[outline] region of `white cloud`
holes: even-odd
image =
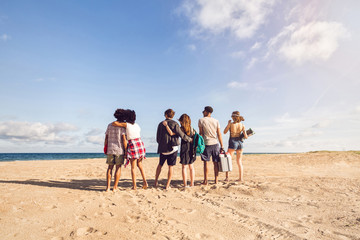
[[[324,61],[330,58],[332,54],[336,51],[339,45],[339,41],[350,37],[350,33],[346,29],[341,23],[335,22],[315,21],[302,25],[293,23],[284,28],[278,35],[268,41],[269,52],[276,51],[279,56],[283,58],[299,65],[305,62],[311,62],[320,60]]]
[[[283,114],[283,115],[279,117],[274,119],[275,122],[278,123],[282,124],[285,123],[297,123],[301,121],[300,119],[296,118],[292,118],[289,113],[287,113]]]
[[[250,61],[246,67],[248,69],[252,68],[258,61],[258,58],[254,57],[252,57]]]
[[[91,130],[86,134],[85,140],[87,140],[85,141],[93,144],[103,144],[104,142],[105,134],[103,129],[96,128]]]
[[[62,134],[65,132],[72,132],[77,130],[77,127],[73,125],[67,123],[47,124],[37,122],[33,123],[29,122],[21,122],[10,121],[6,122],[1,122],[0,127],[0,139],[3,139],[11,141],[35,142],[56,143],[68,143],[72,142],[76,139],[70,135]]]
[[[315,129],[320,128],[328,128],[326,127],[330,126],[331,122],[329,119],[325,119],[323,120],[322,120],[319,122],[313,125],[312,128],[317,128]]]
[[[10,36],[6,34],[2,34],[1,36],[0,34],[0,40],[5,41],[7,41],[11,39],[11,36]]]
[[[253,91],[262,92],[273,92],[277,90],[276,88],[272,87],[268,87],[262,82],[252,83],[242,82],[232,81],[227,84],[227,87],[233,89],[240,89],[249,91],[249,90]]]
[[[261,49],[262,43],[258,42],[254,42],[256,43],[250,48],[250,51],[254,51],[259,49],[260,47]]]
[[[226,85],[230,88],[233,88],[242,89],[247,87],[248,85],[248,83],[244,82],[239,82],[233,81],[229,83]]]
[[[86,139],[87,142],[95,144],[103,144],[104,142],[104,136],[87,136]]]
[[[256,32],[265,22],[267,17],[272,10],[274,4],[274,0],[259,0],[255,1],[239,0],[187,0],[182,5],[181,9],[194,25],[192,31],[191,31],[193,35],[200,36],[207,33],[216,34],[221,34],[227,31],[237,37],[238,39],[251,38]]]

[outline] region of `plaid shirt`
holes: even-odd
[[[137,139],[132,139],[128,141],[127,156],[127,161],[125,165],[125,166],[128,165],[130,159],[136,159],[145,158],[146,154],[146,150],[144,144],[140,138],[135,138]]]

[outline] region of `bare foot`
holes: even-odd
[[[108,188],[106,188],[105,192],[109,192],[111,190]]]
[[[146,189],[148,188],[148,185],[145,185],[141,188]]]
[[[225,182],[229,182],[229,179],[227,178],[224,179]]]
[[[235,181],[242,182],[244,181],[242,179],[238,179]]]
[[[112,190],[114,193],[118,191],[120,189],[116,188],[112,188],[114,189]]]
[[[172,187],[168,186],[164,189],[167,190],[172,189],[170,188]]]
[[[131,188],[133,189],[131,190],[137,190],[137,187],[135,186]]]
[[[200,184],[204,185],[208,185],[208,182],[206,181],[204,181]]]

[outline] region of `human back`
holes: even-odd
[[[122,140],[121,136],[126,134],[126,132],[124,128],[123,128],[112,126],[112,123],[110,123],[107,128],[106,132],[107,138],[107,154],[119,155],[123,155],[124,153],[124,149]]]
[[[217,119],[207,116],[200,119],[199,120],[199,127],[203,128],[202,129],[202,135],[204,139],[206,145],[213,145],[218,143],[218,138],[217,129],[221,128],[220,127],[219,121]]]
[[[232,122],[230,126],[230,137],[234,138],[236,137],[240,137],[241,134],[244,129],[244,125],[240,122]]]

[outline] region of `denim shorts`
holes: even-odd
[[[235,137],[233,138],[229,138],[229,142],[228,147],[230,149],[238,150],[242,150],[243,148],[243,144],[240,140],[240,137]]]
[[[201,159],[204,161],[210,161],[210,157],[212,157],[212,161],[215,162],[219,162],[220,160],[219,153],[220,155],[220,148],[219,144],[214,144],[216,145],[206,145],[204,151],[201,155]]]

